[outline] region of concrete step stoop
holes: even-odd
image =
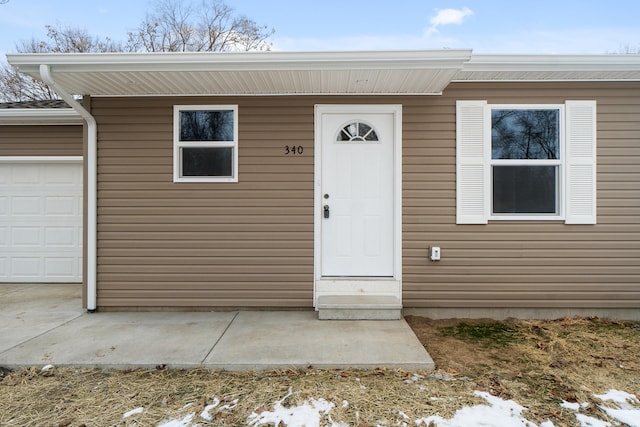
[[[400,320],[402,317],[402,304],[398,297],[387,295],[324,295],[318,297],[316,306],[319,320]]]

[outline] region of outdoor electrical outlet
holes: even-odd
[[[441,251],[440,247],[434,246],[435,247],[430,247],[430,257],[431,261],[440,261]]]

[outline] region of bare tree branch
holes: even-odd
[[[191,1],[167,0],[159,0],[156,4],[155,13],[148,14],[136,31],[130,32],[128,36],[128,50],[135,51],[168,52],[201,51],[234,51],[269,50],[271,46],[268,40],[275,31],[265,26],[260,26],[254,21],[242,15],[235,15],[233,9],[221,0],[202,0],[198,3]]]
[[[27,101],[33,101],[47,99],[57,99],[57,97],[45,84],[17,71],[16,69],[7,64],[0,65],[0,96],[4,102]]]
[[[135,52],[232,51],[270,50],[271,46],[269,39],[275,31],[260,25],[245,16],[235,14],[234,10],[222,0],[157,0],[154,10],[145,17],[135,31],[129,32],[126,44],[116,42],[109,38],[100,38],[92,35],[85,29],[77,27],[65,27],[59,24],[46,26],[48,37],[44,40],[33,39],[16,43],[16,50],[20,53],[67,53],[110,52],[128,51]],[[55,94],[42,83],[21,74],[7,64],[0,67],[0,102],[25,101],[56,98]],[[1,4],[9,0],[0,0]]]
[[[101,39],[90,35],[85,29],[70,27],[65,27],[58,25],[46,25],[48,40],[38,40],[34,38],[16,43],[16,51],[20,53],[37,53],[112,52],[122,51],[124,47],[108,38]],[[56,94],[48,88],[45,84],[19,72],[7,64],[2,64],[0,68],[0,102],[28,101],[50,99],[57,99]]]

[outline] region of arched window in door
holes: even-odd
[[[375,130],[367,123],[360,121],[353,121],[342,128],[339,132],[336,138],[336,142],[378,142],[378,136]]]

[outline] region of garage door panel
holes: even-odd
[[[66,196],[62,197],[45,197],[45,215],[63,215],[67,216],[76,214],[76,209],[74,197],[70,196]]]
[[[12,227],[11,240],[11,246],[14,248],[39,248],[43,245],[41,229],[40,227]]]
[[[71,163],[29,163],[27,164],[0,164],[0,191],[3,195],[0,200],[0,281],[11,282],[80,282],[82,263],[82,165]]]
[[[45,230],[45,240],[44,245],[48,248],[57,248],[68,247],[72,248],[76,247],[78,243],[77,232],[73,227],[47,227]]]
[[[76,273],[76,259],[73,257],[61,257],[55,258],[47,257],[44,261],[45,272],[45,276],[59,279],[64,278],[65,280],[73,277]]]
[[[13,167],[9,176],[10,179],[9,184],[14,185],[18,185],[37,186],[43,182],[42,175],[43,164],[22,164],[13,166]]]
[[[44,180],[48,186],[70,186],[74,188],[81,179],[81,170],[67,168],[64,164],[62,165],[49,165],[44,170]]]
[[[34,256],[28,257],[18,257],[16,256],[11,259],[11,266],[10,273],[14,278],[23,279],[37,279],[40,275],[40,271],[42,270],[41,259],[42,258]]]
[[[11,211],[10,211],[12,216],[24,215],[37,216],[42,216],[42,210],[41,197],[35,196],[15,196],[10,198]]]

